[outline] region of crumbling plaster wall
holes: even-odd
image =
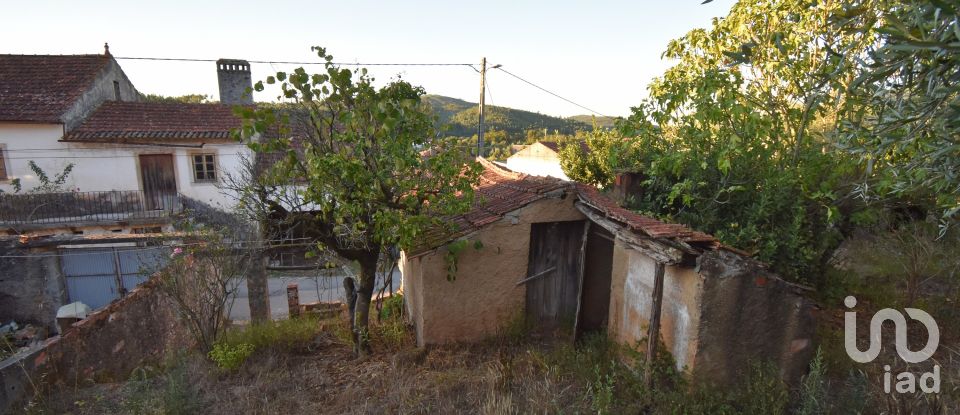
[[[5,324],[12,320],[20,324],[29,323],[42,325],[52,332],[56,330],[55,319],[57,311],[67,298],[65,281],[55,249],[25,249],[0,246],[0,284],[0,324]]]
[[[656,261],[618,240],[614,247],[608,333],[616,342],[634,346],[646,338],[650,318]],[[696,353],[700,341],[698,337],[701,318],[699,305],[704,287],[704,279],[691,268],[678,266],[665,266],[660,332],[665,345],[676,361],[677,370],[691,369],[694,365]]]
[[[412,321],[417,325],[418,345],[457,342],[472,342],[494,335],[513,319],[523,317],[525,310],[525,286],[515,284],[526,277],[529,254],[530,230],[532,223],[585,220],[584,216],[574,208],[575,195],[567,194],[563,197],[542,199],[514,212],[466,237],[469,245],[458,255],[456,279],[452,282],[447,280],[446,246],[417,258],[408,259],[403,266],[404,296],[412,296],[408,306]],[[484,247],[476,251],[472,245],[479,240]]]
[[[703,316],[698,334],[700,345],[696,358],[695,378],[699,381],[732,382],[740,378],[754,363],[771,363],[780,367],[781,375],[788,383],[795,384],[805,372],[815,350],[815,305],[805,296],[807,289],[784,281],[769,271],[758,262],[727,251],[719,250],[705,253],[698,258],[698,268],[705,281],[705,295],[701,306]]]

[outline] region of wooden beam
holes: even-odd
[[[648,389],[652,388],[654,376],[652,372],[653,368],[653,362],[656,358],[658,342],[659,342],[660,323],[663,295],[663,289],[665,269],[665,264],[658,262],[656,265],[654,279],[654,289],[652,295],[652,301],[647,339],[648,342],[645,366],[645,376]]]
[[[573,340],[575,342],[579,336],[579,325],[582,302],[583,289],[585,278],[584,274],[585,270],[586,253],[588,236],[590,231],[591,221],[586,220],[583,228],[583,232],[579,254],[579,266],[577,300],[576,312],[574,321]]]
[[[678,264],[682,261],[684,253],[680,250],[670,246],[651,238],[643,238],[627,230],[621,225],[597,213],[587,205],[579,201],[575,203],[575,207],[591,221],[611,232],[616,238],[626,243],[633,248],[644,253],[658,262],[670,265]]]
[[[517,282],[516,285],[518,286],[525,283],[542,276],[545,275],[550,272],[554,271],[557,267],[553,266],[524,279]]]

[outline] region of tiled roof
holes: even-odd
[[[599,211],[608,218],[621,223],[627,228],[636,234],[655,239],[670,239],[705,248],[714,249],[718,247],[718,242],[714,237],[705,233],[693,230],[681,224],[666,223],[653,218],[636,213],[620,206],[613,200],[599,192],[595,187],[579,183],[575,183],[580,200]]]
[[[231,130],[237,128],[241,125],[240,119],[234,115],[230,106],[215,104],[200,104],[153,102],[123,102],[109,101],[102,104],[83,124],[66,135],[63,141],[98,142],[126,142],[150,140],[177,141],[199,140],[204,141],[222,141],[231,139]]]
[[[477,159],[485,167],[475,188],[474,206],[467,212],[449,219],[449,226],[432,227],[419,237],[417,245],[408,251],[410,257],[420,255],[499,220],[506,214],[521,208],[531,203],[544,198],[552,192],[569,188],[570,183],[557,179],[529,175],[509,171],[483,159]]]
[[[0,121],[18,121],[59,123],[63,115],[93,82],[102,69],[108,64],[111,58],[106,55],[0,55]]]
[[[527,175],[510,171],[483,159],[479,159],[485,168],[476,187],[474,206],[471,210],[448,220],[451,226],[430,228],[421,237],[417,245],[407,252],[410,257],[421,255],[458,238],[476,231],[484,226],[499,220],[507,213],[514,211],[543,198],[549,193],[564,189],[575,189],[580,200],[606,217],[622,224],[627,230],[642,237],[679,242],[698,249],[709,249],[726,248],[737,253],[734,249],[721,246],[713,236],[689,228],[683,225],[667,223],[636,213],[624,208],[592,186],[545,177]]]

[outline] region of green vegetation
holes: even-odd
[[[369,352],[369,311],[378,265],[383,252],[393,246],[409,248],[428,226],[446,224],[440,218],[466,211],[472,202],[473,184],[479,175],[481,167],[456,148],[455,140],[435,134],[432,118],[422,100],[423,89],[402,81],[394,81],[378,89],[365,69],[349,70],[338,67],[322,47],[314,47],[320,59],[326,62],[321,73],[309,74],[301,67],[292,73],[278,72],[265,80],[266,84],[280,84],[284,100],[293,107],[287,111],[264,108],[236,107],[243,120],[242,137],[254,151],[282,152],[288,155],[260,180],[280,184],[303,180],[305,185],[301,192],[304,203],[314,205],[304,235],[343,258],[360,264],[360,273],[346,282],[357,354]],[[289,139],[295,127],[304,144],[301,149],[291,148]],[[284,218],[289,212],[274,202],[272,213]],[[430,148],[436,152],[433,157],[421,158],[418,149]],[[258,135],[273,138],[257,142],[251,139]],[[257,82],[254,89],[263,91],[264,82]]]
[[[485,111],[485,124],[489,130],[503,131],[516,139],[525,138],[527,130],[545,130],[562,134],[573,134],[577,131],[590,129],[592,124],[574,119],[566,119],[533,112],[503,107],[488,105]],[[453,136],[468,137],[477,134],[478,112],[478,104],[439,95],[424,95],[423,100],[429,104],[439,121],[438,127],[442,133]]]
[[[248,343],[243,343],[233,346],[223,343],[216,343],[207,356],[216,363],[221,369],[230,370],[234,370],[241,366],[253,352],[255,347]]]
[[[576,116],[568,118],[555,117],[533,112],[487,105],[485,115],[485,157],[495,160],[504,160],[513,153],[511,146],[529,144],[542,140],[553,141],[568,139],[593,129],[593,116]],[[475,151],[477,139],[478,109],[477,104],[453,98],[436,95],[425,95],[423,98],[437,117],[437,127],[441,134],[456,138],[460,148]],[[597,116],[597,127],[603,129],[613,125],[613,119]]]

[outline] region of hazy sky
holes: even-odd
[[[709,27],[712,18],[726,15],[734,1],[720,0],[701,5],[702,0],[620,1],[495,1],[473,2],[431,1],[239,1],[150,1],[143,4],[133,1],[16,1],[3,1],[0,22],[0,53],[47,54],[103,53],[103,42],[108,42],[115,57],[232,58],[267,61],[316,61],[309,46],[322,45],[341,62],[425,62],[478,63],[486,55],[489,64],[502,64],[505,69],[583,105],[608,115],[624,115],[645,96],[647,83],[670,65],[659,57],[669,41],[696,27]],[[141,92],[168,95],[195,93],[217,96],[215,64],[210,62],[170,62],[119,60],[122,67]],[[434,93],[477,102],[480,76],[469,67],[371,67],[371,72],[382,82],[398,75]],[[488,103],[565,116],[588,112],[520,82],[497,70],[488,71]],[[255,81],[279,70],[291,70],[296,66],[253,64]],[[258,95],[256,100],[271,100],[276,92]]]

